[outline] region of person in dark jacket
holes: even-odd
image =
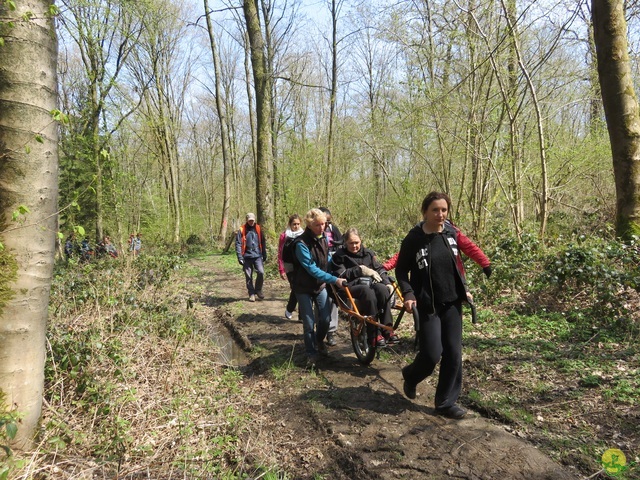
[[[297,297],[300,317],[303,323],[305,349],[308,358],[307,366],[314,368],[320,354],[326,356],[328,352],[324,341],[329,328],[331,307],[326,288],[327,283],[335,284],[341,289],[347,281],[328,273],[328,245],[324,233],[326,218],[324,213],[318,209],[311,209],[306,215],[305,219],[306,227],[304,233],[294,240],[295,259],[294,264],[292,287]],[[317,323],[314,314],[314,303],[318,311]]]
[[[329,261],[331,260],[332,256],[343,243],[343,236],[338,226],[333,223],[331,211],[326,207],[322,206],[318,208],[326,215],[326,220],[324,233],[327,240],[329,252]],[[327,345],[332,346],[337,345],[338,315],[338,307],[330,296],[329,300],[331,303],[331,317],[329,329],[327,336]]]
[[[267,260],[266,240],[259,224],[256,223],[256,216],[252,213],[247,213],[246,218],[246,222],[238,231],[236,237],[236,252],[239,264],[243,266],[243,271],[245,275],[246,284],[249,296],[249,301],[254,302],[256,299],[256,294],[259,299],[264,299],[263,289],[264,277],[264,264]],[[254,270],[256,273],[255,285],[253,281],[253,276]]]
[[[79,247],[77,243],[77,240],[75,232],[72,232],[67,238],[65,244],[64,251],[67,261],[75,255],[79,251]]]
[[[391,297],[393,290],[390,279],[382,266],[377,260],[373,251],[363,246],[359,232],[356,228],[349,228],[343,237],[344,243],[333,255],[330,263],[332,273],[347,280],[347,285],[358,307],[359,312],[364,315],[376,315],[382,311],[379,322],[390,327],[393,323],[391,312]],[[377,346],[385,346],[389,343],[398,343],[398,337],[385,330],[383,334],[372,325],[367,324],[369,336],[371,343]]]
[[[284,257],[287,252],[284,251],[286,245],[303,233],[300,216],[296,213],[291,215],[288,220],[288,228],[280,235],[278,247],[278,267],[281,278],[288,281],[291,286],[293,275],[293,263],[286,260]],[[297,305],[297,299],[292,288],[285,310],[285,317],[290,320]]]
[[[487,277],[491,274],[490,261],[480,248],[469,239],[447,219],[451,206],[451,200],[445,193],[431,192],[423,199],[422,208],[423,220],[411,230],[402,242],[395,270],[397,279],[405,300],[404,305],[407,313],[417,308],[420,320],[418,335],[419,351],[413,362],[402,369],[403,390],[408,399],[416,398],[416,386],[433,372],[436,365],[440,362],[440,372],[435,397],[435,410],[437,414],[456,419],[462,418],[467,412],[457,404],[462,384],[462,302],[472,299],[467,287],[460,251],[482,267]]]

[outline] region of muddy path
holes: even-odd
[[[359,364],[352,349],[346,324],[340,325],[338,346],[330,348],[330,357],[319,363],[317,371],[304,370],[305,358],[302,342],[302,326],[295,313],[291,321],[283,316],[288,285],[280,279],[266,279],[264,291],[266,299],[253,303],[249,303],[240,267],[235,274],[226,273],[221,266],[220,257],[211,256],[191,261],[192,265],[200,270],[198,278],[200,294],[197,307],[198,314],[229,329],[247,351],[245,363],[239,367],[243,373],[243,393],[255,395],[255,408],[260,410],[261,428],[245,440],[252,443],[256,457],[267,453],[291,478],[300,479],[504,479],[551,480],[580,478],[577,473],[554,462],[529,443],[512,435],[502,426],[472,411],[462,420],[449,420],[433,414],[434,383],[432,379],[418,386],[418,397],[412,401],[403,396],[400,369],[412,357],[411,324],[407,321],[398,329],[402,344],[386,349],[368,368]]]

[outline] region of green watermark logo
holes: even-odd
[[[604,472],[612,477],[618,477],[630,468],[631,465],[627,465],[627,460],[625,454],[620,449],[614,448],[610,448],[603,453],[601,460]]]

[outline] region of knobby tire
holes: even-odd
[[[351,339],[354,352],[360,363],[366,366],[370,364],[375,357],[376,351],[376,347],[372,345],[367,333],[366,323],[355,317],[349,318]]]

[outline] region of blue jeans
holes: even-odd
[[[304,340],[306,354],[310,357],[318,356],[317,341],[323,341],[329,329],[332,302],[329,301],[326,287],[322,291],[315,295],[311,294],[296,293],[298,304],[300,318],[303,322]],[[314,312],[314,302],[318,311],[318,318],[316,323]]]
[[[264,279],[264,269],[262,257],[251,258],[244,257],[243,271],[245,275],[247,289],[250,296],[262,291]],[[256,273],[255,286],[252,278],[254,270]]]

